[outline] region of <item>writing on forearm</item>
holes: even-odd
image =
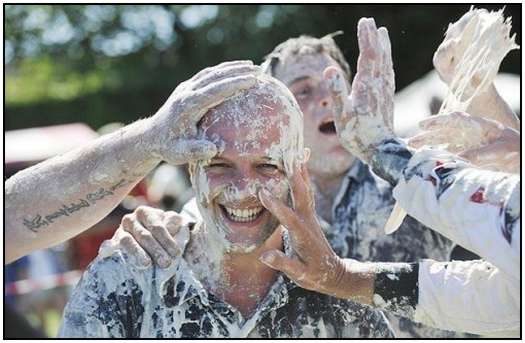
[[[57,210],[44,216],[37,214],[30,220],[26,219],[23,220],[23,225],[35,233],[39,231],[39,229],[47,227],[57,219],[64,216],[70,217],[69,216],[74,213],[95,204],[98,201],[110,195],[113,195],[115,190],[126,185],[130,182],[123,179],[107,189],[101,188],[94,192],[88,194],[77,202],[73,202],[68,205],[64,204]]]

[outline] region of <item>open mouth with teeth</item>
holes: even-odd
[[[319,131],[324,134],[329,135],[331,135],[336,134],[336,130],[335,123],[334,121],[323,122],[319,127]]]
[[[223,217],[227,219],[229,223],[238,224],[245,224],[256,225],[266,212],[267,212],[265,208],[261,206],[248,208],[234,208],[219,204]]]

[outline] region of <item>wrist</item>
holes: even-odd
[[[409,148],[401,139],[394,138],[384,140],[373,149],[373,153],[368,163],[374,172],[380,177],[388,182],[393,186],[397,185],[402,175],[402,174],[413,154],[413,153]]]
[[[363,304],[371,304],[373,299],[374,275],[373,264],[359,262],[355,260],[338,258],[338,261],[336,271],[336,281],[331,293],[339,298],[348,299]]]
[[[132,143],[140,157],[144,161],[156,164],[160,162],[162,159],[160,151],[162,147],[161,144],[163,141],[160,128],[155,121],[153,116],[138,121],[130,125],[129,135],[132,137]]]

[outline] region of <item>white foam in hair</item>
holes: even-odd
[[[297,161],[304,161],[303,128],[302,112],[293,95],[283,83],[271,76],[262,73],[257,75],[258,82],[252,87],[242,91],[225,102],[232,102],[235,113],[231,118],[231,127],[234,131],[239,117],[245,114],[238,105],[244,101],[250,101],[249,97],[256,99],[263,97],[269,97],[280,104],[282,108],[282,115],[287,117],[287,123],[279,120],[280,139],[265,152],[272,160],[282,161],[285,174],[290,177],[293,173],[294,165]],[[237,249],[226,238],[227,228],[217,222],[212,207],[212,201],[219,192],[234,193],[238,190],[223,189],[215,189],[211,195],[205,168],[210,162],[208,159],[190,163],[189,167],[192,185],[196,193],[197,205],[207,230],[214,233],[215,240],[221,241],[225,250],[229,251]],[[256,132],[261,123],[255,117],[251,124]],[[221,144],[220,137],[216,137],[216,144]]]

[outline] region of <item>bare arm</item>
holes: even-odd
[[[86,146],[58,157],[53,158],[16,174],[5,182],[5,211],[6,264],[34,250],[48,247],[64,241],[78,234],[96,223],[110,212],[142,177],[146,175],[160,160],[148,153],[147,144],[139,144],[146,140],[147,120],[130,125],[110,135],[101,138]]]
[[[205,69],[189,80],[180,84],[165,103],[154,116],[134,123],[110,135],[101,138],[86,146],[17,173],[5,182],[5,225],[6,255],[5,263],[9,263],[35,250],[49,247],[64,241],[82,232],[97,222],[110,212],[132,188],[139,181],[163,159],[175,165],[193,160],[212,157],[216,152],[216,147],[210,142],[197,139],[196,124],[207,111],[243,89],[251,87],[256,81],[254,74],[260,70],[250,62],[236,60]]]

